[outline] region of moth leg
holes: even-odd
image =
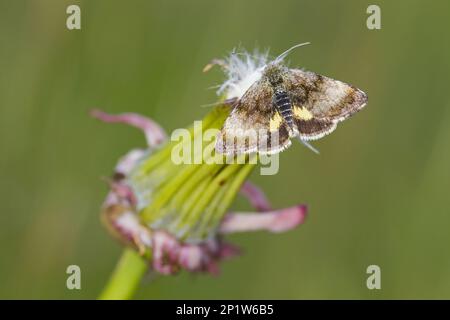
[[[223,101],[221,101],[213,103],[202,105],[202,107],[213,107],[225,105],[230,107],[234,107],[238,100],[238,98],[234,97],[235,98],[230,98],[226,99]]]
[[[235,97],[233,98],[229,98],[223,101],[223,104],[233,107],[234,107],[239,99]]]
[[[216,65],[220,66],[222,69],[227,70],[229,69],[229,65],[228,64],[225,60],[221,59],[212,59],[203,69],[202,71],[204,72],[208,72],[213,67]]]
[[[299,137],[298,136],[298,140],[305,146],[312,151],[317,154],[320,154],[319,150],[314,147],[308,142],[307,141],[302,139]]]

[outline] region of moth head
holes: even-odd
[[[286,71],[286,67],[285,67],[280,63],[279,63],[275,61],[273,62],[268,64],[264,69],[263,73],[263,77],[265,77],[272,86],[276,86],[282,84],[283,82],[283,75]]]
[[[263,76],[267,79],[272,86],[277,86],[282,84],[284,74],[288,71],[287,67],[282,64],[287,55],[293,50],[299,47],[309,44],[309,42],[298,44],[285,51],[277,57],[271,62],[266,65],[263,72]]]

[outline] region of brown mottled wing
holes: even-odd
[[[287,125],[273,106],[272,94],[272,90],[268,84],[261,81],[259,81],[252,85],[240,100],[236,102],[234,108],[229,116],[226,120],[216,140],[216,152],[229,155],[236,155],[256,152],[264,154],[270,154],[278,152],[286,148],[290,145],[289,135]]]
[[[294,108],[294,119],[298,129],[300,138],[306,140],[312,140],[319,139],[335,130],[338,123],[346,119],[364,107],[367,102],[367,95],[362,91],[346,83],[313,73],[296,69],[290,69],[284,80],[287,91],[290,92],[292,104]]]

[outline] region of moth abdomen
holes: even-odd
[[[285,90],[275,90],[274,95],[274,102],[275,106],[281,115],[288,125],[292,128],[293,126],[292,105],[291,100],[288,94]]]

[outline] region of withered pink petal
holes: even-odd
[[[127,176],[134,167],[138,161],[138,160],[142,158],[146,152],[145,150],[139,149],[134,149],[130,151],[127,154],[120,158],[118,164],[117,164],[114,172],[124,174],[122,175]]]
[[[122,214],[114,221],[114,225],[117,229],[122,234],[127,237],[130,241],[136,239],[133,237],[137,236],[140,242],[147,247],[151,247],[152,243],[152,239],[149,231],[141,225],[138,217],[134,212],[128,211]]]
[[[241,186],[240,193],[244,196],[245,196],[256,210],[261,211],[267,211],[271,210],[271,206],[263,191],[260,188],[248,181],[247,181]]]
[[[221,233],[228,233],[248,231],[266,230],[272,232],[282,232],[294,228],[303,222],[307,213],[307,207],[303,205],[267,212],[261,213],[229,213],[222,222],[219,229]]]
[[[224,243],[217,239],[211,239],[199,244],[187,244],[181,242],[165,231],[155,231],[152,237],[153,262],[153,268],[158,272],[165,275],[171,275],[179,271],[181,268],[191,272],[206,272],[217,275],[219,270],[218,264],[221,260],[229,258],[238,254],[240,249],[232,245]]]
[[[126,200],[130,205],[135,205],[137,201],[135,195],[130,186],[127,185],[121,182],[114,182],[114,181],[110,183],[111,191],[116,195],[118,199]]]
[[[152,250],[153,256],[152,258],[153,268],[157,271],[162,274],[169,275],[175,273],[177,270],[177,260],[179,252],[180,247],[178,241],[167,233],[163,231],[157,231],[153,234],[152,241],[153,246]]]
[[[102,121],[109,123],[122,123],[130,125],[142,130],[144,132],[147,142],[150,147],[154,147],[164,142],[167,138],[165,131],[154,121],[152,119],[133,113],[126,113],[114,115],[106,113],[97,109],[95,109],[90,112],[90,115]]]
[[[182,267],[189,271],[200,271],[203,266],[203,262],[205,258],[205,253],[202,247],[198,245],[185,245],[180,249],[178,261]]]
[[[234,245],[227,243],[223,243],[221,247],[220,248],[218,255],[220,259],[228,259],[237,256],[241,254],[241,249],[238,247]]]
[[[112,205],[119,204],[121,201],[120,197],[113,191],[110,191],[107,195],[107,196],[103,204],[103,207],[107,207]]]
[[[207,263],[206,267],[206,271],[210,274],[214,276],[218,276],[220,273],[220,269],[218,264],[217,261],[213,260],[211,260]]]

